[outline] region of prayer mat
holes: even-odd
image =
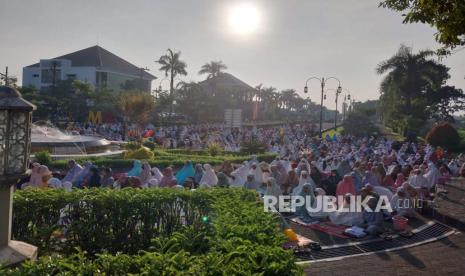
[[[305,227],[308,227],[315,230],[323,232],[336,237],[343,238],[351,238],[343,233],[349,227],[340,225],[333,224],[332,222],[328,221],[321,222],[315,221],[317,222],[306,223],[299,219],[301,218],[294,218],[290,220],[296,223]]]

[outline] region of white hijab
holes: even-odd
[[[236,171],[231,172],[231,176],[234,176],[234,180],[231,180],[230,183],[230,187],[235,187],[240,188],[244,186],[245,181],[239,174],[236,169]]]
[[[250,170],[249,174],[253,174],[254,176],[255,181],[259,184],[264,183],[263,171],[259,165],[260,164],[254,163],[253,166],[254,164],[256,168],[254,169],[250,169]]]
[[[154,167],[152,168],[153,178],[157,180],[158,182],[159,183],[163,177],[163,175],[157,167]]]
[[[210,164],[205,164],[204,167],[205,172],[204,173],[200,181],[200,187],[213,187],[217,185],[218,181],[217,175],[216,174]]]
[[[248,161],[244,161],[242,166],[237,169],[233,171],[233,173],[244,180],[245,179],[246,179],[249,172],[249,168]]]
[[[274,178],[270,178],[268,181],[267,186],[265,193],[266,196],[273,196],[277,197],[283,194],[280,188],[277,184],[276,180]]]
[[[317,188],[314,182],[308,172],[309,171],[302,171],[299,179],[299,183],[297,187],[296,187],[292,190],[292,194],[293,196],[297,196],[301,194],[302,189],[305,184],[309,184],[313,186],[313,189]],[[304,178],[304,176],[305,175],[308,177]]]
[[[437,184],[440,177],[441,177],[441,173],[433,163],[429,163],[428,168],[429,166],[428,172],[423,175],[427,180],[429,184],[428,188],[429,187],[430,188]]]

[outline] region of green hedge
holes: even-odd
[[[35,263],[28,262],[15,269],[0,271],[1,275],[152,275],[301,275],[302,271],[296,264],[292,252],[281,248],[285,238],[280,229],[280,220],[273,214],[264,212],[262,203],[256,201],[256,193],[243,189],[218,189],[198,190],[194,192],[168,189],[140,190],[126,189],[121,191],[107,190],[91,190],[66,193],[51,190],[45,191],[26,191],[15,194],[14,217],[13,231],[16,238],[23,237],[39,242],[42,256],[47,249],[50,256],[43,256]],[[60,227],[56,223],[58,216],[57,209],[65,204],[79,205],[76,219],[69,228],[69,232],[65,241],[56,244],[49,238],[51,231]],[[191,206],[193,215],[181,216],[173,206],[178,206],[180,201],[186,206]],[[209,214],[209,223],[200,223],[201,214]],[[87,250],[75,252],[71,246],[79,246]],[[159,217],[164,217],[163,223],[157,224]],[[110,254],[116,251],[123,253]]]
[[[121,252],[134,253],[149,246],[151,239],[160,235],[169,235],[187,225],[192,225],[199,222],[201,217],[209,213],[211,208],[212,193],[201,191],[194,193],[188,191],[173,189],[152,189],[142,190],[126,189],[120,190],[100,189],[65,191],[60,189],[56,190],[34,190],[19,191],[15,193],[13,223],[13,235],[15,239],[24,241],[38,246],[42,252],[47,253],[54,251],[65,253],[73,252],[76,246],[92,254],[104,249],[111,253]],[[66,239],[54,238],[53,232],[62,229],[59,224],[61,209],[66,209],[67,229]]]
[[[293,261],[292,255],[279,248],[246,243],[238,245],[235,250],[226,254],[219,252],[212,252],[202,255],[192,255],[185,251],[160,253],[156,252],[144,252],[138,255],[119,254],[115,255],[105,254],[98,255],[95,260],[89,259],[82,253],[67,257],[59,256],[41,258],[35,263],[28,262],[16,269],[0,271],[4,276],[15,275],[33,275],[38,276],[61,275],[176,275],[272,275],[280,276],[285,275],[302,275],[302,271]]]
[[[182,167],[188,159],[195,164],[198,163],[203,164],[208,163],[212,165],[221,165],[225,160],[229,160],[235,163],[241,163],[244,161],[250,160],[250,155],[240,156],[227,155],[211,157],[213,156],[208,156],[181,154],[174,154],[172,155],[168,154],[158,155],[155,151],[155,157],[153,160],[149,160],[150,165],[162,168],[169,166]],[[103,158],[97,159],[88,159],[98,166],[105,166],[110,167],[115,170],[121,170],[125,169],[129,170],[133,164],[134,159],[125,159]],[[50,168],[58,170],[67,170],[67,160],[59,160],[51,163]],[[259,161],[271,162],[276,156],[276,154],[270,153],[256,155]],[[85,160],[77,160],[81,162]]]

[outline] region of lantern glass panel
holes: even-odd
[[[21,174],[25,172],[26,166],[26,160],[28,153],[27,153],[29,141],[28,129],[29,123],[29,112],[11,111],[9,119],[10,124],[9,135],[9,143],[8,160],[8,164],[6,164],[6,168],[7,174]]]
[[[7,136],[6,138],[7,128],[7,118],[8,112],[5,110],[0,110],[0,175],[3,175],[5,166],[4,162],[5,156],[6,142]]]

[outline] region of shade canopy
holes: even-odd
[[[14,88],[7,86],[0,86],[0,110],[18,110],[31,111],[36,109],[35,105],[23,99],[19,91]]]

